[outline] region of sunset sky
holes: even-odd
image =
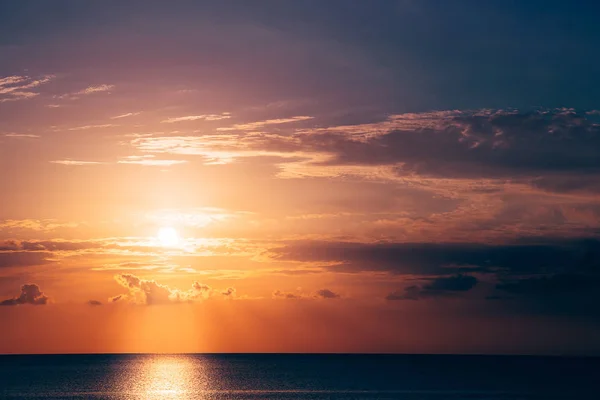
[[[0,1],[0,353],[137,352],[351,352],[600,354],[600,101],[599,2],[542,0],[516,1],[375,0],[371,1],[40,1]]]

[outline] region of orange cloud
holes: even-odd
[[[217,121],[231,118],[231,114],[229,112],[225,112],[220,114],[213,114],[193,115],[178,117],[174,117],[168,118],[160,122],[167,123],[172,123],[190,121],[202,120],[209,121]]]
[[[0,306],[12,306],[28,304],[35,305],[46,305],[49,299],[40,289],[38,285],[34,284],[26,284],[21,287],[21,291],[20,296],[0,301]]]
[[[121,301],[127,301],[138,304],[143,304],[147,305],[175,303],[198,301],[206,299],[211,295],[213,291],[208,285],[204,285],[194,281],[191,289],[184,291],[176,289],[172,289],[165,285],[160,284],[153,280],[149,280],[143,279],[131,274],[119,274],[114,277],[118,284],[129,290],[127,294],[112,297],[108,300],[112,302]]]

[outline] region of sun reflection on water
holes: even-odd
[[[156,355],[150,356],[139,363],[134,368],[122,382],[124,391],[133,396],[128,398],[155,400],[164,399],[208,399],[204,395],[208,382],[202,363],[194,362],[193,358],[183,355]]]

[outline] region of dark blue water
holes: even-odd
[[[414,399],[520,399],[600,399],[600,358],[521,357],[503,356],[365,355],[48,355],[36,356],[8,355],[0,357],[0,398],[15,399]]]

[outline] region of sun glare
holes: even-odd
[[[180,241],[179,235],[175,229],[171,227],[163,227],[158,230],[157,237],[162,247],[173,247],[178,245]]]

